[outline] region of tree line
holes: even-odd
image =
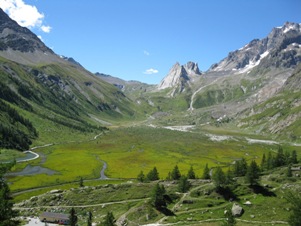
[[[178,180],[182,177],[184,176],[188,178],[186,179],[196,179],[196,176],[193,167],[191,166],[187,174],[188,175],[182,175],[177,165],[175,165],[172,171],[168,173],[168,175],[166,178],[166,180]],[[152,169],[146,174],[142,171],[141,170],[136,179],[140,182],[146,182],[155,181],[160,179],[159,174],[159,173],[156,167],[155,167]]]
[[[259,166],[255,160],[252,160],[249,165],[245,158],[235,161],[232,167],[230,167],[226,173],[222,171],[222,167],[217,167],[213,172],[212,179],[216,186],[218,188],[229,185],[233,182],[234,177],[245,177],[245,182],[251,185],[257,185],[259,182],[261,173],[267,170],[276,169],[274,168],[280,167],[287,166],[287,175],[288,177],[292,176],[291,169],[291,165],[299,163],[296,150],[289,152],[288,151],[284,152],[282,147],[280,145],[277,152],[275,156],[270,151],[267,158],[265,154],[263,154],[260,165]]]
[[[22,116],[13,108],[0,99],[0,112],[2,116],[3,123],[0,124],[0,148],[8,148],[20,150],[27,150],[32,142],[31,143],[31,139],[37,138],[38,133],[30,121]]]
[[[0,80],[0,99],[2,99],[10,103],[12,103],[17,105],[22,108],[26,110],[31,111],[33,110],[32,106],[22,99],[18,94],[13,91],[6,85],[2,82]]]

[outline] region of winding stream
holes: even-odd
[[[103,166],[100,173],[100,178],[98,179],[103,180],[110,179],[105,175],[105,171],[107,168],[107,163],[103,161],[101,162],[103,162]]]

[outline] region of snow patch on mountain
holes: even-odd
[[[248,62],[250,63],[246,65],[243,69],[237,71],[239,72],[236,73],[244,73],[252,71],[250,70],[252,69],[258,65],[259,65],[262,59],[269,55],[269,51],[265,51],[265,52],[261,54],[259,59],[257,61],[253,60]]]

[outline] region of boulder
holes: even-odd
[[[231,210],[233,216],[238,217],[240,217],[244,212],[243,208],[239,205],[235,203],[234,203]]]
[[[249,206],[253,204],[249,201],[247,201],[243,204]]]

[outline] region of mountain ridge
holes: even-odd
[[[110,124],[110,121],[128,120],[133,117],[140,114],[134,111],[135,107],[131,100],[124,95],[119,89],[108,83],[100,79],[92,73],[87,70],[72,58],[62,58],[45,45],[38,37],[29,30],[20,26],[12,20],[1,10],[0,15],[0,84],[3,88],[1,91],[0,99],[18,112],[15,114],[9,114],[12,110],[8,107],[0,110],[1,119],[5,128],[0,131],[0,138],[4,138],[6,133],[10,127],[12,130],[11,134],[15,133],[20,143],[24,140],[33,140],[37,139],[36,134],[40,134],[38,140],[46,140],[50,137],[56,136],[60,139],[60,133],[59,129],[74,131],[78,133],[79,131],[87,133],[99,130],[101,131],[103,126]],[[24,126],[19,123],[12,117],[18,117],[17,113],[33,124],[33,128]],[[40,128],[45,123],[49,129]],[[33,131],[37,128],[37,133],[30,132],[29,129]],[[22,135],[27,137],[24,139],[19,139]],[[20,144],[11,144],[17,147]],[[15,122],[13,126],[9,122]],[[54,134],[50,131],[58,131]],[[5,143],[6,148],[10,145]],[[23,148],[28,146],[22,145]]]
[[[237,71],[241,73],[249,71],[254,67],[258,65],[263,58],[267,58],[272,64],[266,63],[265,66],[280,67],[279,62],[273,63],[272,58],[277,57],[278,53],[286,49],[291,43],[297,43],[291,46],[297,52],[292,55],[292,60],[286,65],[284,64],[283,66],[289,67],[293,65],[296,66],[296,62],[300,62],[301,59],[300,56],[301,55],[299,46],[301,45],[301,25],[297,23],[286,22],[282,27],[273,28],[271,32],[265,38],[261,39],[255,39],[250,42],[243,47],[239,49],[229,53],[227,57],[223,59],[218,63],[214,64],[210,67],[208,71]]]

